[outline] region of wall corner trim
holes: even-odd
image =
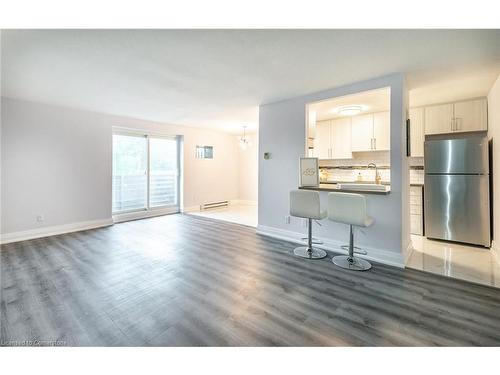
[[[356,255],[361,258],[400,268],[406,268],[402,254],[376,248],[371,248],[363,247],[363,250],[367,251],[368,255]],[[267,226],[258,225],[257,230],[257,234],[295,243],[304,243],[301,238],[305,236],[303,233],[285,230]],[[316,244],[315,246],[322,249],[339,254],[347,254],[347,251],[341,248],[345,243],[331,239],[318,237],[314,236],[323,242],[323,244]]]
[[[491,242],[490,251],[492,251],[493,256],[497,263],[498,264],[500,265],[500,250],[497,243],[494,240]]]
[[[4,244],[40,238],[85,230],[103,227],[113,225],[113,218],[105,218],[107,219],[102,219],[87,221],[73,223],[61,225],[45,227],[22,231],[1,234],[0,244]]]
[[[412,241],[409,242],[405,253],[406,254],[404,258],[404,265],[406,265],[412,254],[414,250],[414,247]]]

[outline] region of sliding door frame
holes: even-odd
[[[112,212],[113,222],[119,222],[169,214],[180,212],[181,194],[180,190],[181,186],[180,182],[182,177],[181,167],[182,163],[181,158],[181,141],[182,137],[175,135],[145,131],[146,130],[117,127],[112,127],[112,136],[117,135],[140,137],[146,138],[147,156],[147,165],[146,174],[147,178],[146,189],[146,208],[128,210],[116,212]],[[176,203],[173,205],[164,205],[151,207],[150,202],[151,161],[150,142],[151,138],[167,139],[176,141],[176,166],[177,170],[176,179]]]

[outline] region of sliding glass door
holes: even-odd
[[[147,208],[147,169],[148,162],[147,139],[145,136],[135,136],[114,134],[113,140],[113,212],[125,212],[144,209]]]
[[[150,152],[150,169],[149,178],[150,184],[149,207],[172,206],[177,205],[178,199],[178,161],[177,140],[164,138],[155,138],[151,137],[149,140]]]
[[[177,138],[158,137],[138,134],[116,133],[113,137],[113,172],[112,205],[113,215],[142,211],[146,212],[158,209],[169,209],[173,212],[178,211],[179,203],[179,150]]]

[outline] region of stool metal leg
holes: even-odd
[[[360,271],[364,271],[368,270],[373,266],[369,262],[363,259],[354,256],[354,242],[353,227],[354,226],[350,225],[350,237],[348,255],[341,255],[332,257],[332,262],[336,265],[342,268],[351,270]]]
[[[327,254],[325,250],[313,248],[312,243],[312,219],[308,218],[308,245],[295,248],[293,253],[297,256],[309,259],[320,259],[325,258]]]

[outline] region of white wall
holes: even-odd
[[[298,232],[305,232],[300,219],[293,217],[290,224],[285,223],[284,217],[289,214],[289,191],[298,188],[298,170],[299,158],[305,154],[305,107],[307,103],[384,87],[391,87],[391,193],[387,195],[366,194],[368,213],[376,219],[375,224],[371,227],[356,233],[357,245],[367,248],[372,258],[387,263],[403,266],[410,240],[409,229],[408,188],[408,170],[404,144],[404,133],[407,103],[407,93],[403,74],[392,75],[295,98],[276,103],[267,104],[260,107],[259,123],[259,224],[258,229],[260,233],[286,237],[299,237]],[[348,242],[348,226],[325,220],[322,227],[314,226],[315,235],[333,244]],[[327,192],[321,192],[321,204],[326,207]],[[270,160],[263,160],[263,152],[271,152]]]
[[[192,207],[208,201],[238,198],[238,145],[234,135],[196,128],[169,125],[18,100],[2,98],[2,113],[1,168],[2,172],[1,189],[2,218],[1,233],[3,234],[74,223],[111,218],[112,130],[113,126],[125,127],[172,135],[184,135],[184,207]],[[214,145],[214,160],[203,160],[195,158],[195,144]],[[39,213],[45,216],[44,223],[37,223],[36,217]]]
[[[239,199],[243,201],[253,202],[256,203],[258,198],[258,134],[250,134],[248,137],[251,143],[246,149],[239,148]]]
[[[500,76],[499,76],[488,94],[488,135],[489,139],[493,139],[493,168],[492,172],[493,184],[493,237],[494,245],[497,249],[500,244]]]

